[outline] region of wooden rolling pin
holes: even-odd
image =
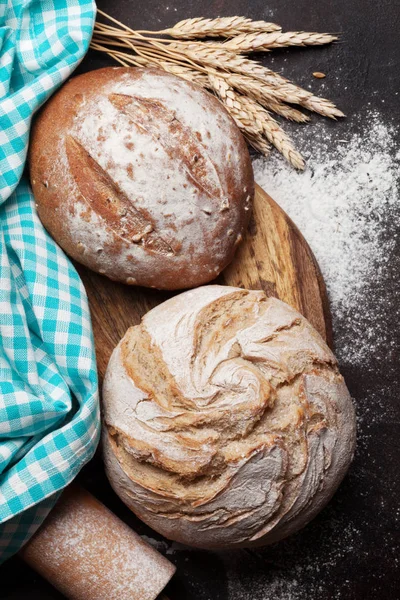
[[[155,600],[175,572],[175,567],[157,551],[146,543],[131,529],[89,493],[75,484],[71,484],[66,490],[41,527],[20,552],[20,556],[35,570],[56,587],[59,591],[72,600]]]

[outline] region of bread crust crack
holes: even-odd
[[[144,216],[118,187],[100,165],[91,156],[78,140],[71,135],[67,135],[65,142],[67,158],[72,175],[84,201],[100,216],[107,222],[107,226],[111,228],[116,236],[120,237],[126,241],[140,244],[149,252],[164,255],[174,255],[172,247],[155,232],[153,222],[148,216]]]

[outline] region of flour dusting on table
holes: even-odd
[[[276,200],[297,225],[310,245],[318,261],[327,285],[333,316],[334,329],[338,321],[346,320],[349,326],[346,331],[336,336],[336,351],[341,362],[362,363],[374,348],[387,344],[386,336],[378,332],[376,326],[385,316],[385,305],[394,298],[382,296],[381,287],[397,241],[396,236],[387,235],[388,225],[400,217],[398,183],[399,179],[400,153],[396,145],[394,128],[381,120],[378,113],[363,114],[363,133],[342,133],[329,123],[317,123],[313,132],[296,129],[296,141],[308,159],[305,173],[297,172],[274,153],[269,159],[257,158],[253,163],[256,181]],[[372,307],[370,295],[380,291],[379,301]]]
[[[361,381],[360,385],[354,392],[358,416],[358,447],[354,463],[346,479],[349,486],[359,490],[356,502],[348,504],[345,493],[339,493],[315,521],[304,530],[278,544],[261,549],[203,554],[211,563],[218,563],[225,573],[221,588],[230,600],[307,600],[326,597],[331,576],[343,572],[343,565],[351,562],[354,568],[376,549],[370,546],[367,532],[373,529],[378,537],[392,543],[384,515],[388,499],[393,497],[395,483],[384,478],[385,463],[372,444],[380,429],[380,424],[396,420],[387,399],[391,393],[390,382],[398,365],[395,356],[395,332],[399,322],[393,323],[394,307],[398,307],[400,321],[400,291],[397,278],[400,270],[398,231],[400,219],[400,152],[396,144],[396,130],[376,113],[368,111],[347,125],[344,134],[336,124],[319,121],[313,131],[296,128],[295,141],[308,160],[305,173],[298,173],[276,154],[267,159],[256,158],[253,163],[256,180],[280,205],[297,225],[315,253],[327,285],[332,312],[336,351],[346,380]],[[370,517],[370,472],[379,480],[381,517],[372,523]],[[329,597],[336,600],[353,596],[353,582],[344,576],[340,590],[329,589]],[[172,543],[166,554],[184,553],[196,563],[200,555],[195,550]],[[192,586],[200,596],[204,586],[200,568],[197,580],[191,570]],[[393,560],[393,570],[400,568],[397,555]]]

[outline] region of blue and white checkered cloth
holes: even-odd
[[[79,277],[69,261],[43,228],[37,216],[30,186],[23,174],[32,115],[75,68],[88,48],[95,18],[95,6],[93,0],[0,0],[0,562],[17,551],[43,521],[61,491],[93,455],[99,436],[98,384],[90,317],[85,292]]]

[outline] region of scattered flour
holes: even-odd
[[[376,323],[384,320],[388,303],[394,301],[392,290],[381,290],[383,282],[387,277],[398,236],[393,226],[400,215],[399,188],[400,151],[396,143],[395,128],[383,122],[378,113],[372,112],[362,116],[364,125],[361,133],[348,132],[345,136],[329,123],[319,123],[310,137],[310,130],[296,128],[296,143],[307,158],[306,172],[298,173],[276,153],[267,159],[257,158],[253,163],[256,181],[276,200],[298,226],[315,254],[326,282],[330,299],[335,329],[338,323],[346,321],[347,330],[336,336],[336,351],[342,362],[361,363],[371,354],[371,348],[387,344],[387,336],[378,333]],[[371,293],[377,301],[371,303]]]
[[[381,460],[381,448],[373,442],[382,423],[395,421],[389,399],[393,393],[393,381],[398,377],[395,342],[398,321],[393,313],[400,308],[398,277],[400,271],[399,232],[400,203],[399,198],[400,154],[394,126],[384,122],[377,112],[366,111],[357,123],[353,118],[354,130],[340,131],[340,126],[320,121],[310,136],[310,128],[296,129],[295,142],[308,160],[305,173],[296,173],[276,152],[267,159],[256,158],[253,163],[256,180],[280,205],[297,225],[315,253],[326,282],[330,299],[335,335],[336,353],[347,378],[361,382],[355,392],[358,417],[358,446],[355,460],[349,474],[350,498],[344,495],[332,501],[321,516],[322,524],[314,521],[304,533],[300,533],[276,545],[255,551],[210,553],[210,562],[216,562],[224,573],[222,597],[232,600],[315,600],[328,597],[334,600],[355,599],[354,582],[349,575],[351,568],[365,569],[376,549],[373,544],[384,539],[386,546],[395,548],[391,502],[395,495],[395,484],[385,473],[385,461]],[[166,554],[183,553],[196,563],[199,556],[195,550],[172,543]],[[207,599],[201,569],[194,585],[199,597]],[[392,574],[376,572],[370,580],[382,590],[381,576],[391,578]],[[398,553],[393,550],[393,562],[389,570],[393,575],[399,567]],[[379,510],[379,520],[370,519],[374,510]],[[371,598],[383,596],[371,589]],[[377,497],[381,505],[375,505]]]

